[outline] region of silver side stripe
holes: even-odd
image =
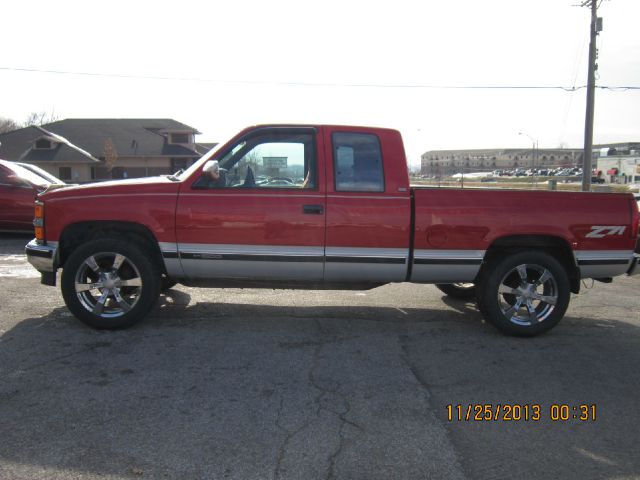
[[[199,259],[226,259],[230,257],[254,257],[258,260],[262,257],[277,257],[290,258],[293,262],[302,257],[313,257],[321,260],[326,256],[328,261],[350,261],[356,263],[371,261],[371,263],[405,263],[408,256],[408,249],[376,248],[327,247],[326,252],[324,247],[274,246],[217,244],[171,243],[161,243],[160,246],[164,256],[170,258],[179,254],[181,258]]]
[[[177,243],[176,262],[180,263],[186,278],[201,278],[212,279],[216,278],[265,280],[269,279],[322,281],[324,265],[324,247],[276,246],[218,244]]]
[[[485,250],[416,250],[414,253],[414,264],[419,265],[443,265],[447,264],[454,265],[480,265],[485,254]]]
[[[607,250],[601,251],[593,251],[579,250],[575,252],[575,257],[579,266],[588,265],[628,265],[633,256],[633,251],[630,250],[626,251]]]
[[[179,277],[185,275],[213,278],[225,275],[231,277],[236,275],[249,278],[286,278],[301,279],[318,278],[328,280],[340,280],[403,281],[407,268],[408,248],[378,248],[320,247],[201,244],[162,242],[160,246],[169,276]],[[479,270],[485,254],[483,250],[426,250],[417,249],[414,253],[411,281],[447,283],[465,281],[473,281]],[[604,251],[579,250],[574,252],[576,263],[579,267],[581,278],[601,278],[625,274],[633,256],[632,250]]]
[[[414,258],[410,281],[414,282],[439,283],[472,282],[479,271],[485,254],[485,250],[459,250],[419,249],[414,252]]]
[[[165,254],[176,254],[177,256],[178,249],[178,245],[177,243],[169,242],[159,242],[159,246],[162,253],[164,257],[168,256]]]
[[[181,259],[197,260],[219,260],[284,261],[296,262],[301,261],[313,261],[322,262],[324,255],[324,247],[273,246],[247,245],[207,244],[178,243],[177,248]]]
[[[631,263],[633,256],[633,251],[612,250],[595,251],[579,250],[574,252],[575,258],[580,271],[580,278],[605,278],[617,276],[626,273]]]
[[[408,248],[403,249],[391,248],[363,248],[341,247],[326,247],[326,262],[337,263],[370,263],[405,264],[407,260],[409,251]]]

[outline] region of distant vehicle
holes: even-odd
[[[594,184],[603,184],[605,183],[605,179],[602,177],[593,176],[591,179],[591,183]]]
[[[0,231],[33,232],[34,202],[37,195],[45,190],[51,185],[56,183],[18,164],[0,159]]]

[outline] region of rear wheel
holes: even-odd
[[[517,252],[486,266],[486,272],[481,275],[477,291],[477,300],[481,311],[486,320],[505,333],[518,336],[532,336],[550,330],[562,319],[568,306],[570,297],[570,284],[566,270],[556,258],[544,252]]]
[[[471,283],[454,283],[450,284],[436,284],[435,286],[444,293],[448,296],[453,298],[464,299],[473,299],[476,295],[476,291],[475,284]]]
[[[76,317],[89,326],[99,329],[116,329],[129,327],[142,319],[154,305],[160,293],[160,274],[150,258],[135,244],[118,240],[104,239],[89,242],[73,252],[64,265],[61,281],[62,294],[68,308]]]

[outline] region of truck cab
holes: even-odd
[[[219,164],[220,180],[214,181],[198,168],[181,182],[176,212],[176,244],[166,247],[170,255],[177,253],[180,260],[169,261],[170,275],[192,279],[218,278],[277,281],[382,283],[405,280],[410,250],[411,223],[410,192],[400,134],[392,130],[350,127],[266,126],[247,130],[213,156]],[[270,179],[288,177],[290,181]],[[258,176],[268,180],[256,182]]]

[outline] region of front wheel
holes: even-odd
[[[532,336],[551,330],[563,317],[569,304],[570,294],[570,285],[567,271],[555,257],[543,252],[517,252],[485,266],[486,272],[481,274],[477,292],[477,301],[480,309],[486,320],[505,333],[517,336]]]
[[[160,288],[160,274],[150,258],[135,244],[111,239],[101,239],[92,241],[80,247],[72,253],[64,265],[61,281],[61,287],[64,300],[70,311],[85,324],[97,329],[118,329],[128,327],[141,320],[153,306],[159,296]]]

